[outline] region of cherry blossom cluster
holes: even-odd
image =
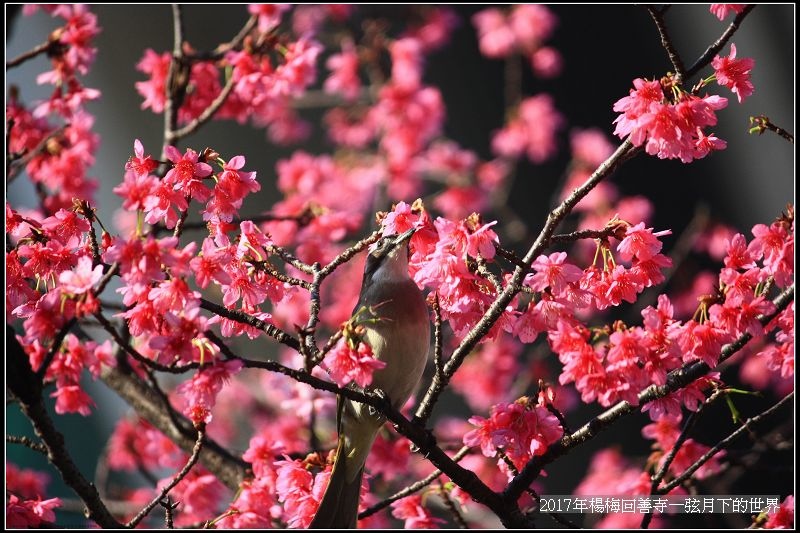
[[[231,72],[226,75],[226,80],[232,87],[220,108],[216,118],[235,120],[243,124],[249,121],[259,127],[267,127],[271,141],[282,143],[299,141],[306,138],[310,127],[298,117],[291,107],[291,102],[304,94],[306,90],[317,78],[316,64],[323,47],[313,39],[314,26],[319,26],[328,15],[346,16],[346,10],[318,8],[313,18],[317,18],[299,40],[287,41],[277,30],[283,14],[290,6],[253,6],[249,8],[252,15],[257,18],[257,31],[245,38],[243,46],[227,51],[217,60],[193,58],[194,51],[190,49],[183,50],[190,59],[186,94],[178,111],[178,121],[185,124],[197,119],[219,99],[224,88],[220,82],[220,71],[230,67]],[[143,97],[142,109],[150,109],[155,113],[163,113],[167,96],[166,87],[170,70],[171,52],[160,53],[148,48],[136,68],[149,78],[136,83],[136,89]]]
[[[342,337],[330,351],[325,361],[325,366],[333,380],[342,387],[352,382],[363,388],[370,384],[372,380],[372,373],[385,367],[386,363],[375,358],[371,347],[365,338],[364,324],[381,320],[377,310],[364,307],[356,312],[353,316],[342,328]]]
[[[6,525],[10,528],[37,528],[55,523],[55,514],[53,510],[61,506],[62,502],[60,498],[42,499],[46,489],[49,479],[47,475],[33,470],[17,468],[14,464],[6,462],[6,491],[7,495],[6,516]]]
[[[532,457],[544,454],[550,445],[560,440],[564,432],[557,418],[542,403],[533,403],[530,398],[524,397],[510,404],[500,403],[493,406],[488,420],[478,416],[471,417],[468,421],[477,428],[465,434],[463,438],[464,444],[468,446],[479,446],[483,455],[487,457],[498,457],[498,467],[508,471],[509,477],[513,477],[514,470],[509,468],[504,458],[512,462],[516,470],[521,469]]]
[[[100,91],[82,86],[79,76],[87,74],[96,54],[92,39],[100,32],[95,15],[84,5],[49,5],[41,7],[63,25],[54,30],[48,38],[47,53],[53,69],[38,76],[37,83],[54,85],[54,89],[48,100],[38,103],[31,109],[24,105],[17,90],[12,91],[6,106],[6,119],[9,124],[8,151],[16,163],[23,164],[27,174],[32,182],[46,191],[44,205],[49,215],[71,206],[74,198],[91,200],[98,183],[86,175],[94,162],[99,139],[92,130],[94,118],[85,108],[85,104],[100,97]],[[37,11],[40,6],[27,4],[22,12],[29,15]]]
[[[551,78],[559,75],[562,67],[562,59],[558,50],[545,44],[552,35],[558,23],[558,19],[550,9],[543,5],[516,5],[507,10],[496,8],[491,8],[480,11],[473,16],[472,21],[477,31],[481,54],[491,58],[506,58],[516,53],[525,57],[536,75],[543,78]]]
[[[728,143],[712,134],[706,134],[705,128],[716,125],[717,121],[715,112],[725,108],[728,102],[726,98],[716,95],[697,96],[697,92],[713,80],[735,93],[740,103],[753,93],[754,88],[750,79],[755,60],[748,58],[737,59],[736,44],[731,44],[729,57],[716,56],[712,61],[714,74],[701,82],[689,92],[685,90],[670,76],[657,80],[635,79],[629,95],[618,100],[613,107],[614,111],[621,113],[615,120],[616,127],[614,133],[623,139],[629,137],[634,146],[644,146],[647,153],[663,159],[680,159],[684,164],[704,157],[712,151],[724,149]]]
[[[446,109],[441,91],[425,82],[426,58],[446,44],[460,21],[448,7],[416,6],[412,23],[398,33],[364,23],[363,34],[347,30],[335,50],[323,50],[329,24],[344,29],[354,6],[248,5],[252,18],[242,36],[207,53],[183,43],[179,53],[147,50],[137,67],[148,79],[136,84],[145,108],[161,114],[174,104],[179,125],[192,130],[212,117],[265,128],[274,143],[297,143],[312,131],[293,105],[305,98],[327,98],[334,104],[323,121],[335,152],[316,155],[299,148],[276,164],[280,200],[259,217],[242,218],[244,201],[267,185],[262,171],[247,170],[246,157],[165,144],[157,159],[137,139],[114,192],[122,199],[125,223],[115,235],[102,224],[91,201],[96,182],[86,177],[99,142],[84,104],[100,95],[80,83],[95,57],[96,17],[84,6],[43,6],[62,25],[47,40],[52,69],[36,80],[56,87],[49,100],[28,109],[13,91],[7,104],[9,154],[43,194],[39,210],[6,206],[7,321],[22,326],[16,338],[53,399],[56,413],[88,416],[97,405],[80,383],[124,367],[159,390],[167,416],[182,416],[246,463],[244,478],[235,493],[203,465],[195,464],[168,494],[178,504],[175,526],[253,527],[308,527],[329,481],[336,437],[334,396],[275,372],[256,369],[263,362],[239,358],[275,328],[306,347],[329,336],[313,355],[283,345],[269,364],[343,387],[365,388],[384,363],[374,358],[363,325],[380,318],[380,309],[353,309],[360,286],[364,250],[372,239],[417,228],[410,242],[409,272],[444,325],[440,346],[446,354],[464,341],[505,289],[515,294],[448,382],[476,415],[437,422],[435,440],[448,453],[466,445],[462,464],[498,493],[529,463],[566,435],[564,416],[581,401],[607,407],[623,400],[638,406],[640,393],[683,366],[706,363],[711,371],[687,386],[641,406],[652,420],[641,432],[655,450],[647,469],[661,469],[680,436],[685,412],[698,412],[710,393],[726,387],[718,368],[724,347],[746,334],[755,339],[740,356],[742,378],[758,388],[790,387],[794,372],[794,303],[764,325],[762,316],[776,311],[772,296],[794,283],[794,211],[752,228],[752,240],[725,226],[711,229],[700,244],[723,268],[699,277],[685,295],[661,294],[641,312],[641,325],[608,318],[663,282],[672,263],[664,251],[666,232],[649,227],[653,205],[644,197],[623,197],[613,184],[603,180],[573,208],[576,231],[593,234],[562,250],[555,239],[527,264],[500,244],[501,224],[477,213],[490,212],[523,155],[536,165],[556,156],[567,122],[548,93],[519,98],[502,129],[493,134],[489,161],[444,136]],[[742,101],[752,94],[752,59],[738,57],[733,43],[729,55],[712,59],[713,74],[687,91],[676,73],[655,81],[636,79],[631,93],[614,104],[616,133],[652,155],[691,162],[727,145],[709,132],[728,99],[699,92],[715,80]],[[558,76],[562,58],[547,43],[559,21],[546,6],[527,5],[483,10],[473,17],[482,54],[492,58],[526,57],[538,78]],[[152,487],[122,491],[119,499],[143,507],[191,458],[179,445],[141,417],[119,419],[108,443],[108,467],[124,473],[147,472]],[[381,429],[366,465],[361,512],[380,501],[379,497],[433,473],[434,465],[413,455],[408,439]],[[435,528],[447,523],[431,511],[439,499],[470,511],[473,496],[444,476],[438,485],[393,502],[388,512],[371,514],[360,526],[387,527],[390,515],[409,528]],[[7,464],[7,519],[14,527],[36,527],[53,523],[60,499],[45,499],[45,477]],[[652,475],[611,450],[598,452],[576,494],[649,495]],[[614,147],[599,129],[571,129],[571,156],[561,197],[566,198],[612,155]],[[667,475],[677,477],[711,448],[689,437],[672,459]],[[375,205],[397,202],[376,217],[380,229],[353,249],[347,246],[365,230]],[[793,497],[788,497],[777,514],[764,519],[766,528],[793,523]],[[702,480],[721,471],[726,456],[719,452],[693,475]],[[83,325],[102,328],[114,338],[103,342],[83,338]],[[608,527],[636,527],[630,516],[610,515],[601,522]],[[722,20],[742,5],[714,4],[710,11]],[[102,295],[112,279],[122,305]],[[181,376],[165,385],[154,378],[160,370]],[[316,279],[326,264],[324,284]],[[531,385],[540,379],[538,399]],[[413,399],[402,410],[409,418]]]

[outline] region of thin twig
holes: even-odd
[[[339,254],[323,268],[320,271],[320,276],[324,278],[330,275],[342,264],[346,262],[379,239],[382,234],[378,231],[374,231],[371,235],[359,241]]]
[[[282,283],[286,283],[291,285],[298,286],[306,290],[310,291],[313,285],[310,282],[284,274],[275,269],[268,261],[249,261],[253,266],[262,270]]]
[[[301,272],[312,275],[313,271],[310,265],[308,265],[300,260],[282,247],[273,245],[269,245],[265,247],[267,252],[271,254],[278,255],[285,263],[289,264]]]
[[[665,494],[681,484],[688,479],[701,467],[720,451],[729,445],[740,435],[746,431],[751,431],[752,427],[772,415],[784,405],[790,402],[794,397],[794,391],[786,396],[774,405],[760,414],[745,420],[740,427],[710,449],[704,455],[699,458],[679,476],[669,483],[658,490],[659,494]]]
[[[271,213],[267,213],[245,218],[234,218],[230,223],[237,226],[243,221],[249,221],[258,224],[263,222],[282,221],[290,221],[295,222],[301,227],[307,226],[315,217],[313,213],[306,209],[298,215],[276,215]],[[208,228],[208,224],[205,220],[201,222],[187,222],[183,224],[184,231],[193,230],[203,230]],[[166,227],[160,224],[152,227],[155,234],[167,231]]]
[[[709,64],[712,60],[725,45],[738,29],[741,23],[756,6],[753,4],[748,4],[734,19],[728,27],[718,39],[708,47],[704,53],[697,59],[693,65],[686,70],[684,79],[688,80]]]
[[[709,405],[710,405],[725,392],[722,388],[714,392],[697,410],[691,413],[687,419],[681,432],[667,455],[665,456],[662,464],[658,471],[652,476],[651,483],[650,496],[654,496],[658,494],[658,487],[666,475],[675,458],[686,440],[689,436],[689,433],[696,423],[699,418],[701,412]],[[651,523],[653,513],[646,513],[643,518],[639,529],[647,529]]]
[[[164,500],[160,500],[159,503],[165,510],[165,527],[168,529],[174,529],[174,525],[173,516],[174,511],[178,506],[180,502],[172,502],[171,496],[167,496]]]
[[[185,137],[195,133],[199,128],[210,120],[216,114],[227,99],[235,85],[234,78],[232,74],[219,94],[200,115],[187,125],[172,133],[172,143],[177,142]]]
[[[19,174],[19,170],[25,166],[38,155],[44,152],[50,140],[55,138],[64,133],[69,124],[61,126],[50,133],[41,140],[34,148],[23,155],[9,158],[7,162],[7,169],[6,184],[11,183]]]
[[[749,131],[751,134],[756,133],[760,135],[768,130],[774,132],[792,144],[794,143],[794,138],[791,133],[771,122],[769,118],[764,115],[760,115],[758,116],[751,116],[750,121],[751,127]]]
[[[99,246],[94,226],[94,224],[96,217],[95,213],[87,201],[79,201],[79,209],[90,225],[89,232],[89,241],[92,252],[93,266],[101,265],[102,261]]]
[[[615,226],[611,226],[598,230],[589,229],[576,231],[570,233],[553,235],[551,242],[556,242],[560,243],[567,242],[573,242],[582,239],[606,239],[612,236],[617,232],[619,228]]]
[[[309,317],[305,327],[300,330],[301,341],[302,339],[300,352],[304,359],[306,372],[310,373],[313,369],[314,363],[318,356],[319,352],[316,342],[315,334],[319,318],[321,304],[320,287],[321,283],[324,278],[321,276],[319,263],[312,264],[313,276],[309,299]]]
[[[442,323],[442,319],[438,292],[435,292],[432,306],[434,317],[434,366],[435,376],[439,376],[440,379],[443,372],[443,362],[442,358],[443,354]]]
[[[198,462],[203,443],[205,436],[205,430],[201,428],[197,432],[197,439],[191,455],[185,466],[181,470],[166,486],[162,488],[158,495],[152,500],[133,518],[125,525],[129,528],[134,528],[149,514],[151,510],[163,500],[167,495],[180,481],[184,479],[194,465]]]
[[[59,46],[59,40],[51,41],[49,40],[43,43],[42,43],[12,59],[6,62],[6,69],[8,70],[16,67],[28,60],[32,59],[39,55],[49,52],[54,46]]]
[[[676,84],[680,85],[684,78],[684,67],[683,62],[674,45],[667,30],[663,12],[652,5],[644,5],[645,9],[647,10],[654,22],[661,38],[661,43],[667,53],[673,67],[675,75],[674,79]]]
[[[453,517],[454,520],[460,529],[469,529],[469,526],[463,516],[453,501],[448,492],[443,481],[439,478],[438,483],[439,487],[438,491],[444,502],[445,506]]]
[[[99,310],[92,315],[112,337],[119,347],[141,364],[158,371],[169,373],[178,374],[186,372],[193,369],[199,368],[199,363],[195,362],[186,363],[179,366],[164,365],[146,357],[140,353],[126,342],[110,322],[105,318]]]
[[[50,365],[60,349],[63,342],[70,331],[77,321],[77,319],[73,317],[61,328],[54,339],[51,347],[36,372],[36,376],[39,381],[43,381]]]
[[[389,506],[394,502],[417,492],[432,483],[444,473],[440,470],[436,470],[428,476],[410,485],[359,513],[358,519],[363,519],[372,515]],[[464,445],[453,457],[453,461],[457,463],[469,453],[470,448]]]
[[[189,211],[187,208],[185,211],[182,211],[179,217],[173,230],[173,237],[180,237],[184,229],[184,225],[188,217]],[[175,138],[171,144],[178,141]],[[188,197],[186,197],[187,202],[188,204]]]
[[[164,121],[164,129],[163,134],[164,144],[161,156],[162,161],[166,159],[166,147],[174,143],[174,133],[177,128],[178,114],[189,79],[189,70],[185,64],[182,47],[183,40],[183,26],[182,7],[178,4],[171,4],[173,19],[173,48],[165,88]]]
[[[20,444],[40,453],[47,455],[48,451],[47,446],[41,443],[35,442],[29,437],[25,436],[7,435],[6,440],[7,442],[16,444]]]
[[[196,52],[187,56],[188,58],[193,60],[212,61],[220,59],[229,51],[239,49],[246,38],[256,26],[258,19],[258,15],[252,15],[247,21],[234,38],[228,42],[220,44],[212,52]]]
[[[254,327],[263,331],[269,336],[292,349],[300,351],[300,342],[296,339],[279,328],[258,318],[238,310],[232,310],[208,300],[200,298],[200,307],[216,314],[222,317]]]

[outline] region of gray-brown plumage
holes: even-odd
[[[385,367],[375,372],[369,390],[381,390],[396,408],[400,408],[407,400],[419,382],[428,358],[430,335],[430,324],[424,296],[408,274],[408,242],[413,233],[413,229],[399,235],[382,238],[367,259],[360,297],[352,314],[363,313],[365,309],[371,310],[375,319],[362,322],[365,328],[365,340],[371,347],[375,357],[386,363]],[[386,419],[364,404],[338,398],[337,425],[339,437],[334,465],[325,494],[310,527],[322,529],[349,528],[356,527],[364,465],[378,431]]]

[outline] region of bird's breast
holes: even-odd
[[[378,319],[366,325],[366,341],[371,347],[376,358],[386,363],[386,367],[374,373],[371,388],[379,388],[385,392],[396,408],[400,408],[413,392],[421,377],[427,361],[430,343],[430,324],[427,307],[422,294],[411,279],[400,283],[382,283],[372,288],[360,304],[374,306]]]

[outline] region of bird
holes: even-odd
[[[398,409],[405,403],[419,383],[427,362],[430,345],[430,321],[424,295],[408,273],[408,244],[416,229],[412,228],[397,235],[383,236],[367,256],[359,299],[352,314],[355,318],[367,312],[374,315],[374,319],[360,321],[364,327],[364,339],[370,346],[375,357],[386,364],[374,372],[372,381],[365,392],[372,392],[382,396]],[[313,529],[352,529],[357,527],[357,516],[365,462],[378,432],[386,418],[370,406],[339,396],[337,400],[337,419],[338,441],[334,462],[328,484],[317,511],[309,526]]]

